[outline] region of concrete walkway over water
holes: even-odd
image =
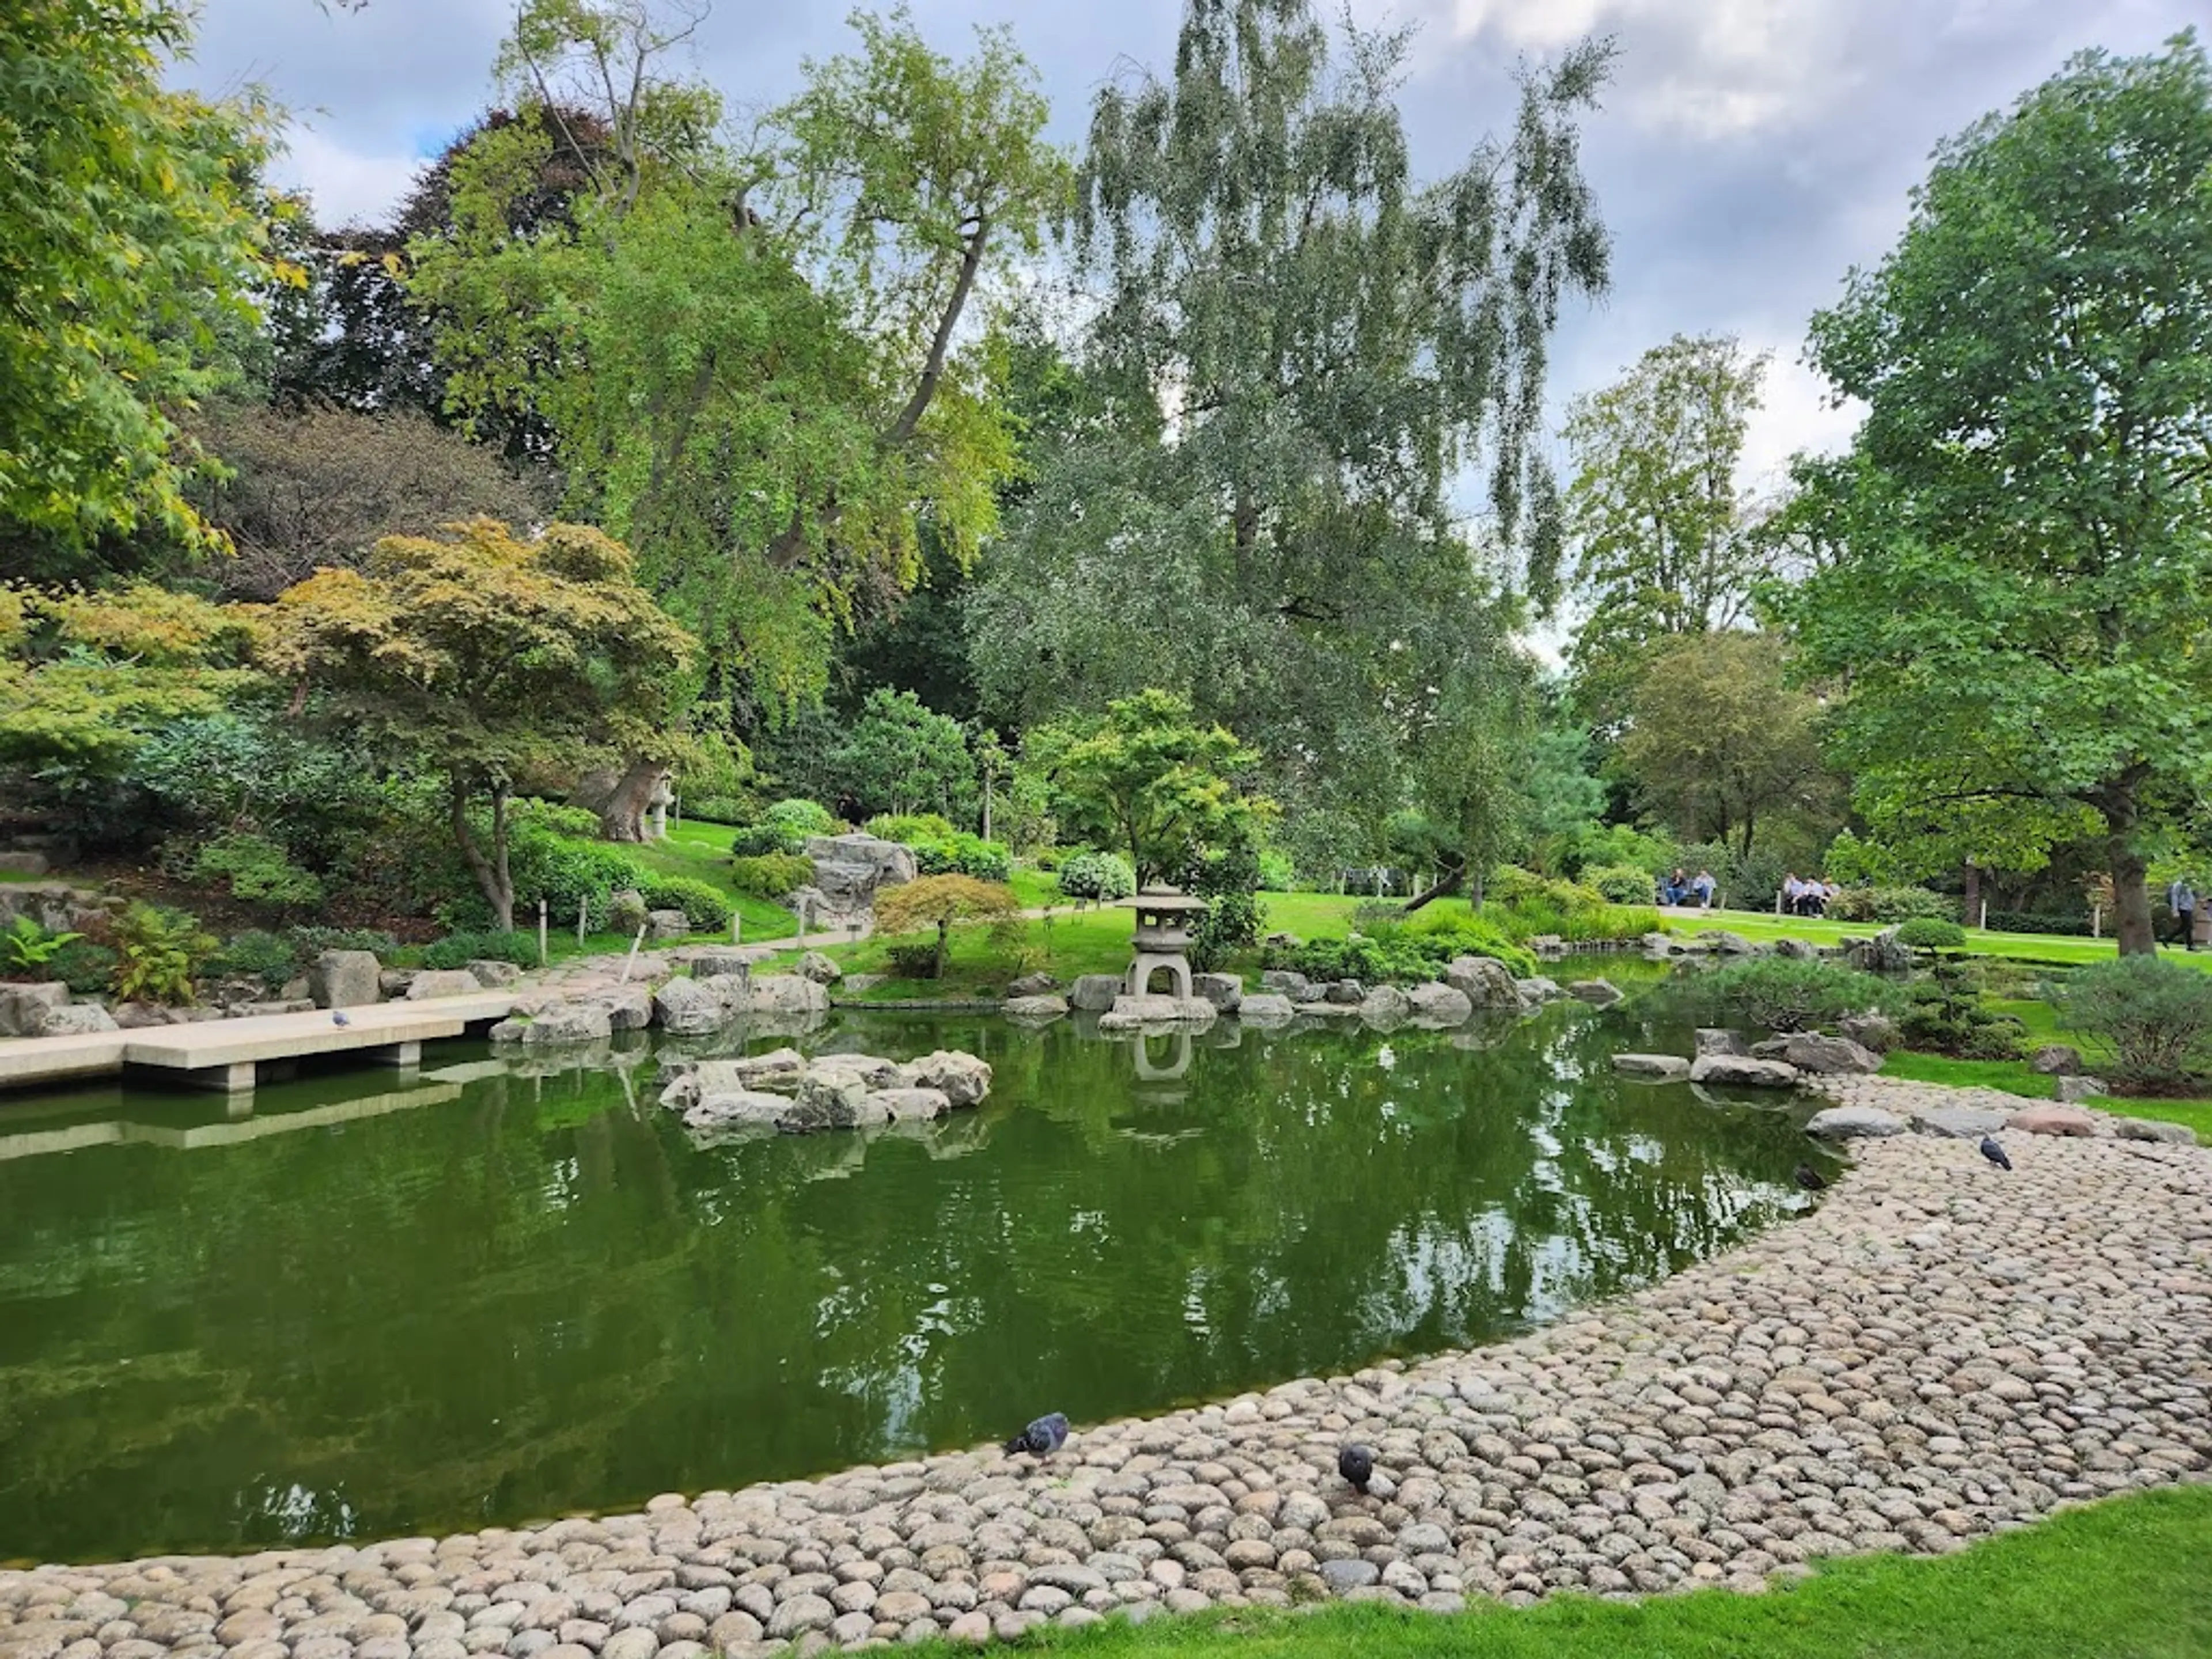
[[[1961,1140],[1911,1136],[1859,1145],[1859,1164],[1799,1218],[1671,1279],[1508,1343],[1279,1388],[1150,1419],[1085,1425],[1048,1464],[985,1448],[797,1482],[653,1498],[641,1512],[388,1543],[0,1573],[0,1659],[690,1659],[940,1634],[986,1641],[1039,1623],[1347,1595],[1449,1611],[1480,1595],[1520,1602],[1562,1590],[1629,1596],[1708,1582],[1753,1591],[1816,1556],[1877,1551],[1942,1553],[2075,1500],[2202,1477],[2212,1455],[2212,1152],[2194,1146],[2011,1135],[2008,1174]],[[1336,1449],[1353,1438],[1375,1447],[1380,1475],[1364,1498],[1334,1474]]]

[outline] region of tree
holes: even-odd
[[[1425,186],[1414,178],[1394,88],[1411,51],[1409,33],[1330,35],[1301,0],[1191,0],[1177,39],[1173,76],[1109,85],[1097,94],[1079,182],[1072,252],[1097,302],[1079,353],[1082,383],[1063,442],[1038,460],[1030,494],[994,554],[971,605],[979,673],[994,714],[1039,720],[1157,686],[1260,746],[1278,797],[1357,811],[1377,825],[1402,803],[1437,700],[1504,643],[1511,619],[1459,528],[1454,488],[1470,470],[1485,477],[1498,534],[1546,580],[1557,555],[1558,503],[1537,434],[1550,331],[1567,296],[1605,286],[1607,244],[1580,169],[1576,123],[1605,78],[1610,48],[1589,45],[1524,79],[1511,139],[1482,143],[1455,172]]]
[[[936,934],[934,963],[930,977],[942,978],[948,958],[950,928],[956,921],[981,921],[1001,923],[1018,920],[1020,913],[1017,898],[1009,887],[961,874],[921,877],[878,892],[874,903],[878,930],[890,935],[934,926]]]
[[[2212,471],[2203,424],[2212,401],[2212,64],[2186,33],[2150,57],[2082,53],[2051,80],[1941,146],[1901,241],[1876,270],[1853,272],[1841,303],[1814,318],[1811,354],[1840,394],[1864,399],[1869,410],[1848,463],[1812,475],[1822,486],[1802,511],[1832,558],[1788,603],[1808,673],[1848,678],[1835,752],[1857,775],[1858,805],[1874,828],[1935,856],[2033,868],[2060,842],[2091,831],[2108,847],[2123,954],[2153,950],[2146,860],[2212,777],[2212,653],[2205,649],[2204,595],[2212,590]]]
[[[0,15],[0,144],[9,181],[0,198],[0,532],[50,539],[66,552],[83,553],[99,536],[152,526],[198,549],[220,546],[185,495],[196,459],[172,417],[215,383],[209,359],[222,318],[251,319],[263,220],[253,179],[266,153],[270,113],[250,102],[219,106],[161,88],[161,57],[189,43],[191,11],[166,0],[14,0]]]
[[[1259,757],[1224,728],[1195,723],[1188,701],[1164,691],[1148,690],[1137,696],[1115,700],[1097,720],[1033,731],[1027,742],[1027,757],[1050,777],[1060,821],[1100,844],[1127,851],[1139,884],[1186,867],[1194,855],[1255,832],[1267,804],[1243,793],[1235,779]]]
[[[1648,351],[1620,381],[1573,402],[1565,430],[1576,471],[1565,498],[1567,539],[1573,556],[1570,587],[1590,605],[1572,644],[1578,706],[1603,726],[1615,723],[1645,648],[1669,638],[1733,628],[1747,620],[1753,588],[1768,569],[1768,551],[1757,533],[1760,514],[1736,480],[1748,417],[1759,408],[1765,354],[1747,355],[1734,336],[1677,337]]]
[[[838,752],[834,769],[846,792],[856,800],[862,815],[884,811],[903,814],[927,809],[944,813],[973,791],[974,770],[963,731],[955,720],[926,708],[912,692],[879,689],[868,694],[860,714]]]
[[[321,404],[289,414],[262,405],[214,404],[189,424],[198,441],[224,465],[228,477],[198,491],[207,520],[229,536],[234,555],[219,568],[224,587],[233,594],[264,601],[324,566],[356,563],[374,543],[389,535],[430,533],[441,525],[477,516],[526,523],[544,510],[529,483],[516,477],[495,452],[437,427],[410,408],[375,416]]]
[[[1772,635],[1729,632],[1687,637],[1654,649],[1632,690],[1627,726],[1617,752],[1640,801],[1686,842],[1711,838],[1728,845],[1739,860],[1749,858],[1760,823],[1787,813],[1822,809],[1833,790],[1820,751],[1820,702],[1810,694],[1784,685],[1783,641]]]
[[[444,775],[452,836],[503,931],[512,927],[514,891],[508,865],[508,804],[516,776],[532,766],[574,765],[595,747],[653,744],[688,701],[696,641],[656,606],[635,579],[633,557],[622,546],[590,527],[557,523],[525,541],[494,520],[451,526],[443,538],[389,538],[378,544],[361,568],[325,569],[283,592],[270,609],[265,665],[296,686],[319,721]],[[484,846],[471,820],[473,807],[489,801],[490,843]]]

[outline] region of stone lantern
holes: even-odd
[[[1189,943],[1188,917],[1208,908],[1206,901],[1187,896],[1170,887],[1157,885],[1146,888],[1128,902],[1137,913],[1134,936],[1135,956],[1125,982],[1126,994],[1133,996],[1150,995],[1149,984],[1155,971],[1164,968],[1171,976],[1170,994],[1181,1000],[1192,997],[1192,973],[1186,957]]]

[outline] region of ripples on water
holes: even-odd
[[[1790,1183],[1803,1114],[1615,1079],[1607,1055],[1653,1043],[1686,1053],[1686,1031],[1646,1029],[1634,1005],[1600,1018],[1577,1006],[1461,1032],[1238,1031],[1137,1045],[979,1018],[848,1018],[799,1043],[907,1057],[944,1046],[981,1053],[996,1069],[992,1098],[940,1125],[698,1147],[664,1110],[645,1049],[580,1072],[449,1046],[410,1085],[362,1071],[264,1088],[244,1121],[228,1121],[221,1098],[102,1091],[0,1104],[0,1558],[74,1559],[476,1528],[996,1439],[1048,1407],[1093,1421],[1498,1335],[1711,1253],[1803,1202]]]

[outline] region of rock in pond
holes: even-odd
[[[1218,1015],[1212,1004],[1200,998],[1179,998],[1164,995],[1123,995],[1117,997],[1111,1008],[1099,1018],[1098,1030],[1103,1033],[1139,1030],[1150,1027],[1180,1026],[1195,1030],[1210,1027]]]
[[[1653,1054],[1617,1053],[1611,1057],[1614,1070],[1628,1076],[1662,1081],[1684,1080],[1691,1075],[1691,1061],[1675,1056]]]
[[[1055,994],[1030,994],[1009,997],[1002,1005],[1001,1012],[1009,1018],[1030,1022],[1043,1022],[1066,1016],[1070,1011],[1067,1000]]]
[[[1625,994],[1607,979],[1601,978],[1572,981],[1568,988],[1571,995],[1595,1007],[1610,1007],[1625,1000]]]
[[[732,1018],[726,1005],[707,981],[689,978],[675,978],[653,991],[653,999],[657,1022],[663,1030],[677,1035],[703,1035],[719,1030]]]
[[[1245,992],[1241,975],[1217,973],[1200,973],[1193,976],[1193,994],[1206,1000],[1222,1013],[1232,1013],[1238,1008]]]
[[[873,1091],[865,1098],[865,1114],[868,1118],[888,1121],[931,1121],[946,1116],[952,1106],[945,1091],[935,1088],[902,1088]]]
[[[1799,1079],[1796,1069],[1784,1061],[1725,1054],[1699,1054],[1692,1063],[1689,1077],[1692,1083],[1761,1088],[1795,1088]]]
[[[988,1095],[993,1077],[990,1066],[981,1059],[963,1052],[941,1050],[898,1066],[898,1087],[933,1089],[944,1093],[953,1109],[975,1106]]]
[[[1008,1000],[1028,997],[1054,995],[1060,992],[1059,982],[1051,974],[1041,971],[1024,975],[1013,981],[1006,987],[1006,996]]]
[[[593,1001],[560,1001],[545,1006],[533,1014],[510,1018],[494,1026],[489,1035],[494,1042],[518,1042],[526,1046],[588,1042],[610,1037],[613,1030],[610,1011],[605,1004]]]
[[[696,1131],[725,1131],[735,1129],[774,1130],[781,1116],[791,1109],[793,1103],[788,1097],[753,1091],[726,1090],[700,1096],[684,1110],[684,1125]]]
[[[1395,1030],[1412,1018],[1412,1005],[1405,992],[1394,986],[1379,986],[1368,992],[1358,1005],[1358,1015],[1364,1024],[1373,1029],[1386,1031]]]
[[[1815,1032],[1797,1032],[1785,1036],[1778,1056],[1802,1072],[1817,1074],[1873,1073],[1881,1069],[1881,1057],[1850,1038],[1827,1036]]]
[[[1429,982],[1412,988],[1407,994],[1413,1018],[1418,1022],[1427,1025],[1455,1026],[1463,1024],[1473,1016],[1474,1004],[1468,994],[1444,982]]]
[[[1288,997],[1274,992],[1261,992],[1247,995],[1239,1005],[1237,1016],[1242,1024],[1257,1028],[1284,1026],[1292,1023],[1297,1016],[1297,1009]]]
[[[1090,1012],[1103,1012],[1110,1009],[1121,994],[1123,981],[1121,976],[1107,975],[1087,975],[1078,977],[1070,989],[1068,1000],[1075,1010]]]
[[[1733,1030],[1719,1028],[1700,1028],[1696,1030],[1694,1039],[1694,1053],[1698,1055],[1723,1055],[1748,1057],[1749,1052],[1741,1035]]]

